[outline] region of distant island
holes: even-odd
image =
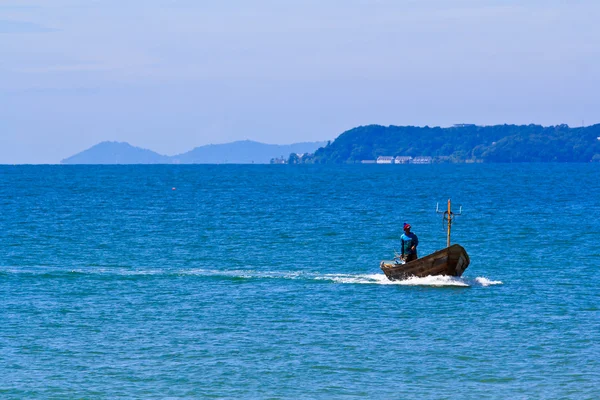
[[[173,156],[162,155],[153,151],[136,147],[124,142],[102,142],[86,150],[60,161],[63,164],[228,164],[267,164],[278,158],[287,158],[291,154],[301,155],[314,152],[319,148],[325,146],[327,142],[310,142],[282,145],[267,144],[246,140],[226,144],[208,145],[195,148],[188,152]]]
[[[412,163],[418,164],[441,163],[499,163],[522,162],[600,162],[600,124],[586,127],[570,128],[567,124],[545,127],[538,125],[509,125],[479,126],[471,124],[461,124],[446,128],[434,127],[392,126],[387,127],[378,125],[361,126],[342,133],[336,140],[308,155],[291,154],[286,162],[294,164],[303,164],[310,163],[323,164],[360,163],[399,164]]]
[[[522,162],[600,162],[600,125],[572,128],[567,125],[548,126],[534,125],[506,125],[480,126],[472,124],[460,124],[447,128],[436,127],[392,126],[371,125],[356,127],[341,134],[332,142],[311,142],[282,145],[265,144],[248,140],[223,144],[202,146],[185,153],[173,156],[162,155],[152,151],[117,142],[103,142],[73,156],[62,160],[63,164],[282,164],[420,164],[443,163],[499,163]]]

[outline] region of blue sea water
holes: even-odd
[[[600,397],[600,276],[600,164],[479,165],[243,166],[0,166],[0,399],[94,398],[270,398],[275,399],[360,398],[490,398],[591,399]],[[449,197],[464,211],[453,226],[453,241],[466,247],[472,262],[462,278],[433,277],[390,283],[380,271],[379,261],[391,258],[399,245],[402,222],[410,222],[419,238],[421,257],[445,246],[445,230],[434,208],[444,208]]]

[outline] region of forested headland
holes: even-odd
[[[458,163],[467,162],[502,163],[517,162],[581,162],[600,161],[600,124],[586,127],[571,128],[567,125],[548,126],[534,125],[506,125],[484,126],[462,124],[447,128],[436,127],[392,126],[369,125],[357,127],[343,133],[332,142],[310,154],[300,157],[295,154],[290,154],[289,163],[321,163],[325,164],[346,163],[358,163],[375,160],[382,156],[395,157],[399,156],[418,157],[430,157],[433,163],[448,162]]]

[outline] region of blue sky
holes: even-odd
[[[575,126],[600,123],[600,98],[597,94],[600,81],[600,3],[596,0],[453,0],[219,0],[0,0],[0,163],[54,163],[104,140],[124,141],[168,155],[184,152],[200,145],[246,139],[279,144],[333,139],[346,129],[365,124],[450,126],[455,123],[499,124],[508,123],[553,125],[563,123]]]

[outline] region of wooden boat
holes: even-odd
[[[451,246],[433,253],[427,256],[404,264],[393,261],[382,261],[380,266],[389,280],[402,280],[411,277],[424,277],[434,275],[461,276],[470,263],[470,259],[464,248],[457,244]]]
[[[468,266],[471,261],[465,249],[458,244],[450,245],[451,225],[455,216],[462,214],[462,206],[460,212],[456,214],[451,211],[451,200],[448,198],[448,207],[447,211],[441,212],[436,206],[436,212],[443,214],[443,218],[447,225],[447,247],[422,258],[406,263],[400,262],[397,258],[392,261],[381,261],[380,267],[389,280],[402,280],[411,277],[423,277],[437,275],[455,276],[460,277]]]

